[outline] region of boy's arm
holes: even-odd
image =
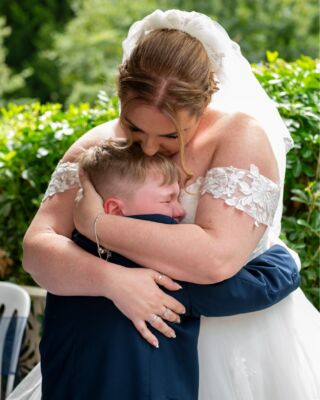
[[[285,247],[278,245],[274,245],[259,256],[247,263],[236,275],[231,278],[216,284],[206,285],[201,285],[189,283],[183,283],[183,288],[188,292],[190,304],[190,313],[194,316],[226,316],[250,312],[257,311],[267,308],[279,302],[299,286],[300,282],[300,278],[297,266],[293,258],[289,252]]]

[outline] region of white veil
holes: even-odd
[[[157,10],[140,21],[135,22],[129,30],[128,36],[123,43],[123,61],[129,58],[131,53],[141,38],[153,30],[166,28],[181,30],[200,40],[206,49],[212,62],[214,72],[219,82],[219,91],[213,95],[211,104],[213,108],[230,113],[235,112],[243,112],[257,119],[264,129],[267,135],[277,161],[281,183],[283,188],[286,164],[285,154],[294,145],[289,132],[281,118],[274,103],[267,95],[255,77],[247,60],[242,56],[239,45],[232,41],[224,29],[216,22],[212,20],[207,16],[196,12],[190,12],[175,10],[162,11]],[[281,197],[273,224],[274,236],[278,237],[280,233],[282,209],[282,195]]]

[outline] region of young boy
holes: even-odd
[[[274,247],[249,263],[233,278],[214,285],[198,285],[179,281],[183,289],[169,293],[186,306],[187,311],[180,324],[175,324],[176,339],[168,339],[154,331],[159,340],[160,349],[153,348],[142,338],[133,325],[116,307],[110,300],[100,297],[65,297],[48,294],[43,336],[40,348],[42,361],[43,399],[70,399],[83,400],[91,398],[117,400],[167,400],[171,399],[196,400],[198,393],[197,339],[199,331],[200,315],[219,316],[255,311],[265,308],[281,300],[297,283],[288,278],[288,265],[294,263],[287,252],[279,246]],[[152,157],[146,156],[136,143],[128,147],[125,142],[110,141],[90,149],[83,154],[79,165],[88,175],[104,202],[104,211],[108,213],[172,224],[177,223],[184,215],[184,211],[178,200],[179,191],[177,167],[165,157],[159,154]],[[83,236],[78,232],[74,232],[73,239],[77,244],[98,257],[98,245]],[[136,264],[116,253],[105,251],[101,256],[116,264],[137,268]],[[277,265],[276,287],[274,287],[275,265]]]

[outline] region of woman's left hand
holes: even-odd
[[[96,191],[91,182],[87,176],[83,171],[79,171],[79,175],[81,184],[81,187],[78,192],[75,201],[75,205],[73,211],[74,224],[78,231],[84,235],[92,240],[95,240],[94,236],[93,227],[94,221],[98,214],[104,213],[103,203],[103,199],[101,197]]]

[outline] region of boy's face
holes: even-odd
[[[124,215],[151,214],[161,214],[166,215],[180,221],[185,215],[185,211],[178,200],[180,190],[178,182],[171,184],[163,184],[163,177],[159,174],[149,173],[144,183],[137,187],[131,199],[123,201],[123,209],[122,211]]]

